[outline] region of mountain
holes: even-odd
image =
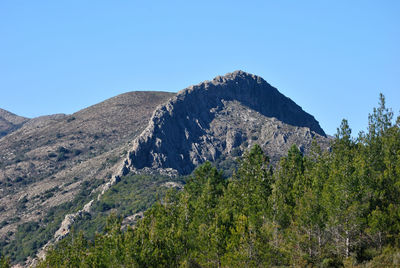
[[[274,161],[279,160],[287,151],[292,144],[296,144],[303,150],[307,151],[314,138],[322,142],[326,140],[326,135],[314,117],[307,113],[299,106],[290,99],[286,97],[260,77],[241,71],[236,71],[184,89],[162,106],[155,111],[145,131],[136,139],[127,159],[125,169],[135,170],[144,168],[161,169],[169,168],[174,170],[179,174],[189,174],[198,165],[206,161],[215,161],[222,156],[229,155],[234,150],[244,151],[249,148],[252,144],[257,143],[262,146]]]
[[[30,119],[24,117],[18,116],[14,114],[3,109],[0,109],[0,138],[6,135],[11,132],[12,132],[19,128]]]
[[[286,154],[291,145],[295,144],[306,154],[314,139],[324,148],[329,147],[329,140],[315,118],[260,77],[241,71],[236,71],[187,88],[177,93],[155,92],[132,92],[123,94],[69,115],[60,114],[31,119],[17,129],[0,139],[0,245],[15,260],[21,262],[26,257],[35,253],[49,241],[56,241],[67,235],[73,223],[85,226],[100,224],[103,213],[124,211],[123,217],[138,215],[155,199],[155,193],[161,187],[181,187],[180,176],[190,174],[195,167],[206,161],[212,161],[226,169],[230,169],[235,158],[256,143],[264,149],[274,164]],[[122,192],[130,195],[129,200],[122,196]],[[131,191],[123,187],[135,187]]]

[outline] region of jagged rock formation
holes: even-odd
[[[231,153],[235,149],[244,150],[256,142],[265,148],[272,159],[276,160],[285,154],[292,144],[296,144],[306,151],[314,137],[321,142],[326,141],[326,135],[314,117],[302,110],[302,108],[286,97],[260,77],[241,71],[237,71],[185,89],[181,91],[167,103],[157,108],[152,117],[147,128],[135,141],[124,168],[134,170],[146,168],[159,169],[171,168],[182,174],[188,174],[198,165],[208,160],[213,161],[222,155]]]
[[[14,114],[3,109],[0,109],[0,138],[16,130],[29,120],[29,119],[24,117],[18,116]]]

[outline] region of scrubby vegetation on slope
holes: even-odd
[[[86,213],[83,217],[77,220],[72,227],[75,232],[77,233],[81,231],[85,233],[86,237],[94,238],[96,233],[103,231],[106,225],[107,217],[111,214],[115,214],[115,216],[125,218],[143,212],[152,206],[156,201],[164,196],[168,189],[165,185],[169,182],[177,183],[180,185],[182,178],[171,178],[167,176],[138,174],[125,176],[122,181],[117,184],[112,186],[101,198],[99,201],[94,204],[90,214]]]

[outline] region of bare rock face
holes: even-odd
[[[273,160],[278,159],[285,154],[292,144],[296,144],[302,149],[306,151],[314,137],[322,142],[326,140],[326,135],[314,117],[302,110],[302,108],[286,97],[260,77],[241,71],[236,71],[223,76],[219,76],[212,80],[184,89],[166,103],[156,109],[145,131],[135,140],[125,168],[136,170],[146,168],[158,169],[163,168],[171,168],[182,174],[188,174],[198,165],[208,160],[213,161],[223,154],[227,154],[236,148],[243,150],[255,143],[261,144]]]

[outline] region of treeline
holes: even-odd
[[[83,234],[74,235],[62,241],[53,249],[49,251],[45,260],[40,263],[38,267],[51,267],[55,266],[82,267],[249,267],[294,266],[338,267],[343,266],[394,267],[400,263],[400,116],[393,124],[393,112],[385,107],[385,99],[381,96],[379,106],[369,117],[368,131],[360,134],[357,139],[352,138],[347,121],[343,120],[332,143],[330,151],[322,151],[315,143],[309,155],[305,156],[293,145],[274,171],[260,146],[256,145],[240,159],[237,171],[228,180],[208,162],[195,170],[182,191],[171,191],[161,200],[157,202],[145,213],[145,217],[133,228],[121,229],[121,218],[111,216],[103,233],[96,235],[94,240],[87,240]]]

